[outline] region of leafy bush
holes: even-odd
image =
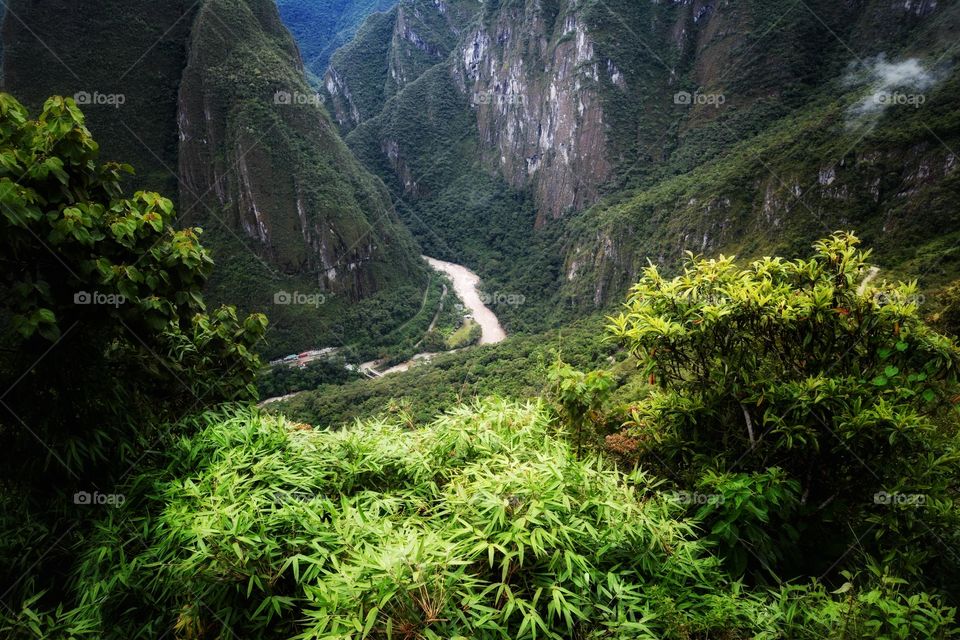
[[[908,593],[906,580],[889,575],[881,566],[870,564],[862,576],[843,571],[844,583],[830,594],[818,581],[808,585],[788,585],[781,590],[778,606],[782,628],[786,637],[802,640],[843,640],[849,638],[880,638],[892,640],[904,640],[912,638],[942,638],[956,637],[960,632],[954,623],[956,613],[954,609],[943,606],[942,602],[924,593]]]
[[[460,407],[425,429],[411,431],[400,421],[377,421],[341,431],[318,431],[246,411],[202,416],[186,429],[200,432],[177,443],[165,471],[142,476],[130,489],[128,503],[104,516],[75,573],[73,591],[79,606],[52,618],[79,637],[158,637],[173,626],[185,638],[219,637],[230,629],[239,637],[278,638],[362,637],[447,638],[687,637],[684,630],[749,629],[763,617],[758,600],[741,595],[717,570],[717,563],[692,536],[692,525],[672,517],[675,507],[666,500],[648,499],[649,480],[640,472],[626,480],[597,459],[576,460],[566,442],[551,435],[547,414],[538,407],[492,400],[472,408]]]
[[[155,193],[139,192],[125,199],[120,188],[121,174],[133,171],[129,166],[98,162],[98,146],[84,125],[84,117],[72,99],[50,98],[35,121],[13,97],[0,93],[0,291],[0,315],[6,322],[0,368],[4,389],[19,388],[6,399],[20,423],[5,416],[2,431],[5,468],[23,470],[23,462],[46,458],[36,454],[36,438],[49,445],[75,477],[87,463],[107,455],[96,448],[119,435],[99,429],[105,424],[128,423],[150,415],[254,396],[253,378],[260,364],[251,347],[263,336],[266,319],[258,314],[241,321],[229,306],[206,315],[201,290],[213,264],[199,242],[197,229],[173,230],[174,213],[171,201]]]
[[[584,373],[577,370],[561,360],[559,356],[549,374],[552,395],[556,398],[561,416],[574,430],[573,436],[577,444],[578,455],[584,440],[584,428],[590,426],[595,427],[603,421],[600,415],[601,408],[613,390],[614,380],[607,371],[599,370]]]
[[[761,259],[741,270],[729,257],[710,260],[691,258],[683,274],[668,281],[652,266],[632,291],[625,311],[610,325],[660,388],[632,407],[627,432],[640,443],[637,454],[686,489],[712,483],[721,496],[732,489],[732,474],[753,474],[755,482],[774,473],[782,479],[776,492],[755,488],[736,510],[745,510],[750,534],[751,563],[791,574],[817,575],[832,568],[855,541],[865,552],[883,556],[892,553],[899,570],[917,575],[936,562],[940,579],[956,579],[956,556],[941,552],[956,540],[958,464],[955,405],[960,352],[951,340],[926,327],[919,317],[915,285],[880,282],[854,235],[839,233],[817,243],[811,260]],[[707,519],[725,545],[745,537],[723,507]],[[799,537],[800,545],[782,545],[782,534]],[[758,527],[766,530],[766,542],[758,538]],[[782,563],[788,550],[794,563]]]
[[[156,193],[140,192],[125,198],[120,187],[121,176],[132,171],[130,166],[98,162],[99,147],[84,124],[84,117],[72,99],[50,98],[36,120],[10,95],[0,94],[0,319],[5,329],[0,336],[0,386],[3,390],[0,439],[0,592],[30,585],[25,577],[57,580],[70,543],[85,515],[70,500],[74,492],[98,489],[130,474],[156,442],[155,426],[207,406],[255,397],[253,381],[260,364],[253,347],[263,338],[267,319],[259,314],[240,319],[232,306],[207,311],[201,293],[213,265],[194,228],[174,229],[175,215],[172,202]]]
[[[160,637],[173,630],[179,638],[575,638],[627,638],[685,640],[692,638],[852,638],[869,629],[901,639],[910,627],[938,639],[953,633],[954,612],[933,595],[914,592],[884,575],[850,576],[851,585],[831,595],[818,583],[755,591],[730,578],[698,534],[698,522],[679,517],[680,509],[645,472],[620,473],[597,458],[578,458],[540,405],[489,399],[473,406],[460,406],[423,429],[411,429],[405,419],[376,420],[339,431],[318,430],[246,409],[226,409],[187,420],[164,468],[139,475],[125,490],[129,501],[103,514],[94,534],[81,544],[67,603],[45,609],[31,596],[0,624],[0,632],[11,638],[95,638]]]

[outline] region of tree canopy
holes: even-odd
[[[85,125],[83,114],[71,98],[51,97],[35,120],[11,95],[0,95],[0,304],[5,327],[0,355],[0,381],[4,390],[2,426],[4,469],[21,471],[39,461],[44,472],[78,477],[86,465],[132,447],[132,431],[143,437],[151,422],[222,401],[252,397],[259,361],[251,347],[263,337],[267,321],[261,314],[239,319],[233,307],[206,310],[201,291],[214,263],[199,241],[200,229],[177,227],[173,201],[150,191],[124,196],[121,179],[134,170],[130,166],[98,160],[98,145]]]

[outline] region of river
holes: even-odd
[[[432,268],[447,275],[452,282],[456,294],[472,315],[473,319],[481,328],[480,345],[496,344],[506,339],[506,334],[496,315],[485,304],[481,298],[479,288],[480,276],[461,265],[423,256]],[[421,353],[406,361],[383,371],[379,371],[380,361],[371,361],[360,365],[360,370],[371,375],[379,377],[386,374],[405,371],[418,362],[427,361],[440,354],[430,353]],[[337,350],[329,348],[306,353],[317,354],[317,359]],[[261,406],[295,396],[297,392],[286,396],[264,400]],[[302,364],[312,361],[314,357],[308,357],[295,362]],[[282,361],[275,361],[271,365],[281,365]]]
[[[481,328],[482,334],[479,344],[497,344],[507,337],[496,315],[482,301],[478,288],[480,280],[478,275],[461,265],[423,256],[426,261],[435,269],[444,273],[451,279],[456,293],[473,315],[474,319]]]

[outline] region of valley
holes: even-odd
[[[94,3],[0,1],[0,637],[13,640],[322,640],[859,640],[960,638],[960,6],[958,0],[741,0],[102,0]]]
[[[461,302],[468,314],[459,318],[462,324],[458,332],[467,331],[476,323],[481,331],[476,343],[483,345],[495,345],[506,339],[506,335],[496,316],[483,302],[479,288],[480,278],[464,266],[423,256],[421,257],[436,271],[449,277],[453,287],[453,295],[457,300],[448,300],[448,290],[445,284],[436,311],[424,337],[414,344],[414,348],[420,347],[428,335],[434,331],[445,306]],[[416,354],[404,361],[390,364],[386,359],[373,360],[357,364],[345,362],[343,366],[348,370],[358,372],[369,378],[376,378],[395,373],[402,373],[419,364],[428,362],[443,352],[425,351]],[[293,354],[271,361],[270,367],[295,367],[304,368],[315,362],[328,362],[342,356],[342,350],[336,347],[318,347],[298,354]],[[260,406],[291,399],[297,396],[296,392],[261,400]],[[450,349],[456,351],[465,347]],[[424,306],[428,299],[425,295]]]

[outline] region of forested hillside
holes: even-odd
[[[389,10],[397,0],[278,0],[277,3],[282,19],[300,45],[301,53],[308,76],[312,84],[319,84],[334,52],[351,41],[360,25],[370,14]]]
[[[461,255],[496,287],[525,294],[532,302],[526,309],[498,308],[512,328],[538,329],[575,311],[606,306],[621,295],[650,258],[668,267],[686,250],[757,255],[771,251],[794,251],[839,225],[858,229],[873,242],[883,266],[935,288],[957,277],[953,260],[941,250],[957,230],[947,195],[955,190],[958,136],[954,35],[959,19],[955,3],[819,3],[777,8],[763,3],[641,3],[503,2],[482,7],[470,2],[434,3],[405,0],[390,14],[371,18],[348,47],[332,59],[326,85],[336,116],[352,148],[404,201],[400,214],[427,249],[438,255]]]
[[[200,3],[101,2],[89,9],[58,9],[46,3],[23,0],[12,4],[4,28],[4,87],[36,109],[49,95],[77,96],[89,115],[89,126],[103,143],[104,157],[137,165],[139,173],[129,184],[175,195],[183,225],[200,226],[219,266],[208,284],[208,296],[217,301],[231,300],[250,310],[269,311],[276,321],[266,348],[271,355],[349,341],[363,323],[353,304],[367,299],[369,310],[383,305],[395,316],[381,328],[385,333],[413,314],[427,280],[417,246],[399,222],[387,189],[355,160],[328,119],[318,97],[305,80],[298,51],[271,0],[206,0]],[[298,293],[319,304],[274,304],[276,295]],[[145,24],[136,38],[129,38],[129,23]]]

